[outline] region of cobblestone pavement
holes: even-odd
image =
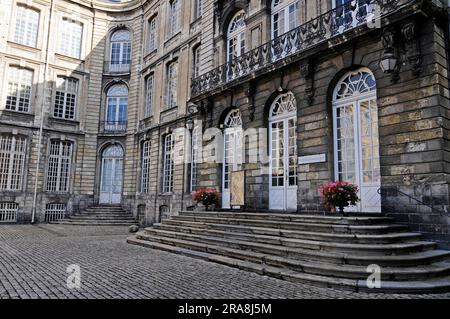
[[[94,227],[43,225],[1,225],[0,230],[0,298],[450,298],[450,294],[430,295],[403,295],[361,294],[315,287],[283,281],[200,260],[127,244],[125,241],[128,234],[126,227]],[[81,288],[72,290],[66,287],[67,267],[73,263],[81,266]]]

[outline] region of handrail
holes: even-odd
[[[383,15],[401,7],[409,3],[416,2],[419,0],[358,0],[354,2],[348,2],[333,9],[258,47],[245,53],[218,67],[204,74],[192,79],[191,90],[192,97],[195,97],[218,88],[229,82],[246,76],[253,72],[269,66],[288,57],[311,48],[357,27],[374,22],[376,19],[380,19]]]
[[[433,212],[441,214],[439,215],[442,216],[449,214],[447,212],[436,209],[431,205],[427,204],[420,200],[414,197],[399,190],[397,186],[390,186],[387,188],[395,188],[395,191],[400,194],[414,201],[431,209],[432,211]],[[380,187],[377,192],[381,195],[382,195],[384,188],[384,191],[387,191],[386,187]]]

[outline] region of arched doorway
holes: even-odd
[[[100,194],[100,204],[107,204],[112,205],[121,203],[123,179],[123,158],[124,154],[123,149],[119,144],[108,146],[102,153],[101,171]]]
[[[357,207],[349,208],[348,211],[381,212],[381,197],[378,191],[381,185],[379,144],[378,115],[376,84],[375,78],[369,69],[363,68],[356,71],[347,73],[339,82],[334,91],[333,102],[335,176],[336,180],[356,183],[360,188],[360,197],[361,201]]]
[[[269,115],[270,158],[270,172],[269,199],[269,209],[273,210],[288,211],[297,211],[297,140],[296,136],[297,116],[297,109],[295,97],[290,91],[277,97],[271,107]]]
[[[225,119],[224,124],[224,153],[222,179],[222,208],[228,209],[232,208],[230,203],[231,197],[230,188],[231,172],[239,170],[241,168],[243,159],[243,138],[242,119],[240,110],[236,109],[230,112]]]

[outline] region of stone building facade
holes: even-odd
[[[127,1],[9,0],[3,2],[0,14],[0,215],[5,222],[43,222],[61,214],[71,214],[98,204],[120,205],[137,215],[143,224],[149,224],[185,209],[192,209],[191,191],[199,187],[214,187],[222,192],[222,209],[232,209],[231,179],[233,171],[245,171],[245,209],[259,211],[315,212],[323,210],[317,189],[329,181],[340,179],[357,183],[361,189],[361,201],[354,211],[392,214],[415,229],[448,245],[450,225],[450,141],[448,75],[448,16],[445,2],[436,0],[314,0],[232,0],[169,0]]]

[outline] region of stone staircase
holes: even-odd
[[[126,211],[122,207],[116,206],[94,206],[96,207],[91,207],[78,214],[75,214],[66,218],[62,220],[52,222],[52,224],[74,225],[97,226],[129,226],[137,223],[136,219],[132,215]]]
[[[394,293],[432,293],[450,291],[450,263],[445,262],[450,258],[450,251],[438,250],[435,243],[421,240],[421,233],[408,232],[406,226],[394,224],[394,219],[382,216],[364,216],[342,217],[338,216],[247,213],[203,212],[180,212],[179,215],[148,228],[127,239],[128,243],[198,258],[286,280],[355,291]],[[366,281],[370,274],[366,268],[370,265],[377,265],[381,267],[381,288],[369,289]]]

